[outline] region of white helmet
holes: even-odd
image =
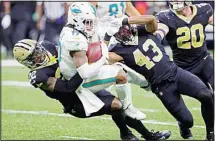
[[[170,0],[169,5],[169,7],[173,10],[178,11],[182,9],[187,6],[188,6],[192,4],[192,1],[190,0]]]
[[[95,33],[96,23],[97,25],[96,9],[91,3],[87,2],[75,2],[71,4],[68,10],[68,24],[70,24],[74,26],[74,28],[78,30],[84,34],[85,36],[90,37]]]

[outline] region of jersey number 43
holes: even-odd
[[[152,46],[152,50],[155,54],[157,53],[157,55],[155,55],[150,61],[150,58],[149,57],[144,55],[139,49],[136,49],[133,53],[136,64],[141,67],[145,65],[145,66],[149,71],[155,64],[155,62],[159,62],[162,59],[163,55],[161,51],[157,46],[155,42],[151,39],[147,39],[142,46],[143,47],[143,51],[147,52],[148,51],[150,46]]]

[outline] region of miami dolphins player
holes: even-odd
[[[193,127],[193,118],[183,101],[181,94],[185,94],[198,100],[201,104],[201,110],[203,119],[206,125],[207,134],[206,139],[209,140],[213,140],[214,118],[213,114],[214,112],[214,102],[212,92],[197,76],[187,71],[182,69],[172,62],[166,53],[160,41],[153,33],[157,29],[155,28],[151,29],[151,24],[149,24],[150,20],[156,22],[155,17],[151,16],[151,20],[147,19],[142,16],[134,16],[122,19],[124,20],[115,18],[120,22],[123,21],[122,23],[123,25],[118,28],[116,24],[107,29],[111,30],[112,36],[116,36],[115,37],[119,43],[110,51],[117,54],[122,58],[118,60],[125,61],[125,64],[139,73],[145,76],[151,85],[152,90],[158,97],[166,108],[183,127],[187,129]],[[110,34],[108,31],[104,38],[108,42]],[[137,24],[144,23],[145,20],[145,25],[141,25],[137,26],[130,24]],[[114,35],[113,31],[117,31]]]
[[[110,16],[115,16],[120,17],[125,15],[126,13],[129,16],[136,16],[140,15],[140,14],[136,8],[135,8],[131,2],[132,1],[120,1],[122,2],[116,1],[97,1],[99,2],[93,1],[92,4],[96,7],[97,13],[98,18],[99,18],[97,31],[100,39],[104,39],[104,35],[105,35],[108,24],[111,20]]]
[[[64,109],[64,113],[68,113],[76,117],[81,118],[88,118],[102,115],[106,114],[111,115],[113,120],[116,124],[120,131],[120,138],[123,140],[138,140],[127,127],[127,125],[136,130],[141,134],[143,138],[152,140],[167,139],[171,135],[170,131],[159,132],[161,131],[154,132],[150,132],[142,123],[142,122],[131,118],[124,115],[122,111],[122,105],[119,99],[109,93],[108,91],[102,90],[94,94],[100,99],[100,100],[104,102],[104,106],[102,108],[88,116],[84,113],[84,104],[80,100],[77,95],[77,91],[76,90],[81,84],[83,80],[77,72],[70,80],[63,80],[62,75],[59,70],[59,66],[57,58],[58,56],[57,50],[57,46],[47,41],[37,42],[33,40],[27,39],[23,39],[15,44],[13,51],[14,56],[17,61],[30,69],[29,78],[30,83],[36,88],[40,88],[47,96],[53,99],[57,100],[63,105]],[[89,91],[83,91],[86,93]]]
[[[147,116],[135,108],[129,100],[130,94],[131,96],[131,91],[127,89],[126,84],[128,83],[126,74],[122,67],[114,65],[107,65],[106,62],[108,62],[108,50],[107,46],[103,43],[101,43],[102,53],[102,57],[97,61],[93,63],[89,64],[86,52],[90,43],[97,42],[99,37],[95,34],[96,24],[96,9],[91,3],[87,2],[75,2],[69,7],[68,16],[68,22],[66,26],[62,30],[60,35],[59,54],[59,63],[60,69],[65,78],[68,80],[74,76],[78,72],[84,81],[83,87],[89,89],[93,92],[106,88],[114,84],[116,84],[121,88],[116,90],[119,98],[122,102],[124,111],[126,115],[132,118],[142,120]],[[91,100],[93,102],[93,94],[88,93],[88,95],[78,95],[80,99],[87,102]],[[139,75],[134,78],[139,81],[137,82],[143,83],[147,82],[143,79]],[[86,106],[86,109],[91,110],[91,106]],[[97,101],[96,103],[94,103],[101,107]]]
[[[205,27],[209,24],[213,25],[213,10],[211,6],[207,3],[203,3],[192,5],[192,1],[182,0],[174,0],[169,2],[170,10],[161,11],[157,16],[158,21],[159,21],[158,25],[158,29],[156,32],[157,36],[162,40],[165,37],[173,52],[173,59],[176,64],[180,67],[198,76],[209,88],[214,89],[214,61],[207,50],[206,41]],[[181,124],[181,134],[183,138],[191,138],[192,134],[190,130],[185,128]],[[209,135],[212,129],[211,130],[209,126],[207,129],[207,134]]]

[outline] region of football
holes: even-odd
[[[88,62],[91,63],[98,61],[102,56],[101,42],[99,41],[100,42],[95,42],[90,44],[88,48],[87,53],[86,53],[88,58]]]

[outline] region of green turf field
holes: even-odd
[[[109,116],[104,116],[88,119],[81,119],[75,118],[69,115],[62,114],[62,106],[58,102],[47,97],[39,90],[32,87],[20,86],[14,86],[24,84],[20,82],[27,82],[27,74],[28,70],[22,67],[2,67],[2,112],[1,110],[2,118],[2,127],[1,140],[21,140],[32,139],[57,140],[88,139],[115,140],[119,139],[119,131],[111,120]],[[159,100],[150,92],[146,92],[136,86],[132,86],[133,100],[134,105],[146,113],[147,117],[145,124],[149,129],[160,130],[171,130],[172,132],[171,140],[176,139],[181,140],[176,122],[163,106]],[[194,117],[194,122],[195,126],[191,129],[194,135],[194,139],[205,139],[205,128],[200,112],[200,105],[197,101],[187,97],[184,97],[186,104],[190,109]],[[17,84],[13,84],[15,81],[21,81]],[[137,136],[140,137],[138,133],[134,131]]]

